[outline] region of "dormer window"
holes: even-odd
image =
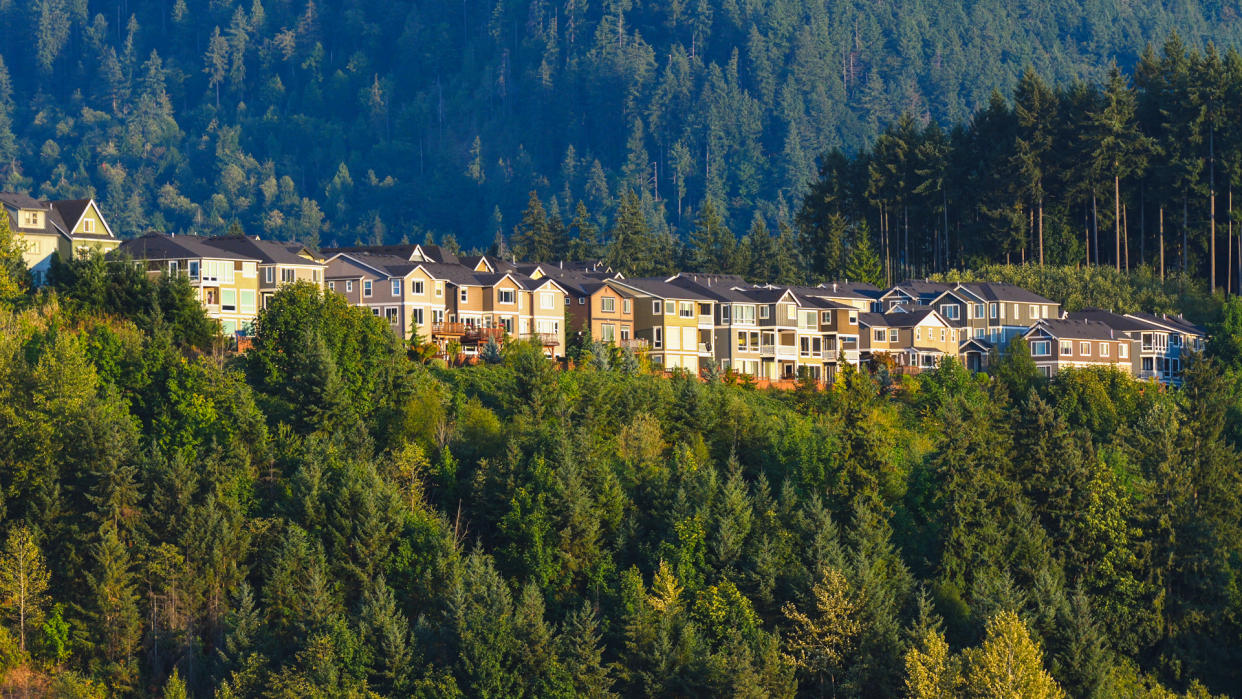
[[[44,228],[44,223],[43,212],[38,210],[27,210],[20,211],[20,226],[24,228]]]

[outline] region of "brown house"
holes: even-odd
[[[1101,322],[1090,320],[1072,320],[1044,319],[1039,321],[1022,335],[1029,345],[1031,357],[1042,375],[1051,377],[1063,368],[1113,367],[1128,374],[1133,374],[1132,358],[1135,341]]]

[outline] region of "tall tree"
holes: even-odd
[[[40,624],[47,601],[46,596],[50,580],[49,572],[45,566],[43,556],[28,527],[13,527],[9,533],[0,562],[0,601],[17,628],[20,650],[25,653],[27,645],[27,629]]]

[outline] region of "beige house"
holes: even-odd
[[[66,260],[90,250],[97,250],[105,254],[117,248],[122,242],[116,237],[93,199],[48,201],[38,200],[23,194],[0,192],[0,204],[9,218],[10,227],[23,250],[23,257],[36,285],[44,283],[53,255],[59,254],[61,260]]]
[[[890,356],[899,367],[906,367],[915,372],[936,368],[945,356],[957,357],[959,343],[957,330],[935,311],[931,309],[902,310],[905,306],[898,306],[886,313],[864,313],[859,316],[861,352],[862,360],[868,360],[884,354]]]
[[[636,336],[648,343],[652,363],[667,370],[682,369],[696,375],[708,364],[715,361],[714,342],[715,329],[714,314],[715,299],[699,291],[670,283],[663,278],[617,279],[617,283],[635,293],[634,319]]]
[[[259,309],[259,257],[208,245],[207,239],[196,236],[173,236],[161,233],[149,233],[141,237],[126,241],[112,254],[129,256],[150,275],[177,274],[187,277],[209,316],[220,321],[223,334],[227,337],[248,334]]]
[[[212,247],[259,259],[258,269],[260,300],[260,308],[265,308],[269,300],[281,286],[301,281],[323,287],[325,264],[318,260],[314,252],[300,243],[286,243],[242,236],[223,236],[203,239],[204,243]]]

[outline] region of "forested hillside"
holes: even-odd
[[[641,356],[596,344],[562,372],[535,346],[513,341],[487,364],[450,370],[413,361],[382,319],[306,282],[282,288],[257,318],[255,347],[240,357],[211,352],[211,326],[185,277],[149,278],[132,265],[87,258],[53,268],[50,288],[33,294],[10,235],[0,230],[0,689],[10,695],[212,697],[832,696],[847,697],[1204,697],[1242,687],[1239,575],[1242,571],[1242,300],[1227,300],[1204,357],[1189,360],[1182,389],[1166,389],[1108,370],[1070,370],[1042,380],[1020,340],[990,375],[969,373],[953,360],[913,378],[845,370],[829,391],[809,381],[788,392],[648,372]]]
[[[273,237],[331,241],[422,239],[424,229],[453,234],[466,245],[485,245],[515,222],[533,188],[568,221],[580,200],[599,224],[611,217],[623,191],[642,192],[644,213],[656,228],[679,227],[710,196],[737,230],[747,227],[756,208],[777,222],[789,222],[821,152],[862,148],[902,112],[946,124],[964,123],[996,88],[1008,93],[1025,65],[1056,85],[1078,78],[1101,82],[1112,58],[1130,69],[1146,42],[1161,43],[1176,30],[1195,48],[1212,39],[1223,47],[1237,45],[1237,8],[1229,3],[987,3],[975,2],[862,4],[840,0],[556,0],[317,0],[179,0],[155,3],[90,0],[0,2],[0,180],[4,187],[62,199],[95,193],[121,232],[151,229],[220,233],[236,220],[247,232]]]

